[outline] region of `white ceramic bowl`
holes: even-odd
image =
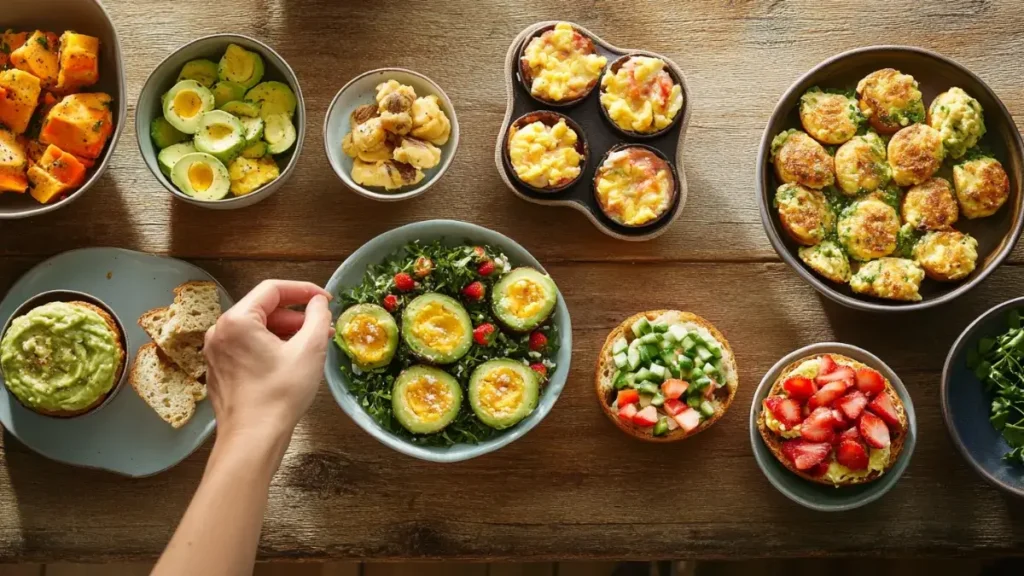
[[[423,194],[439,180],[448,169],[455,155],[459,143],[460,131],[454,108],[446,93],[433,81],[421,74],[401,68],[381,68],[360,74],[347,83],[335,96],[328,110],[323,128],[325,149],[331,167],[346,186],[358,194],[378,201],[397,201],[412,198]],[[358,106],[375,103],[376,85],[392,79],[414,88],[418,96],[437,95],[442,110],[449,118],[451,125],[450,139],[440,148],[442,153],[441,164],[425,172],[425,177],[419,184],[391,192],[378,188],[366,188],[356,183],[351,177],[353,160],[342,151],[341,142],[350,129],[349,116]]]

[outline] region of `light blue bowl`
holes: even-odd
[[[828,512],[849,510],[863,506],[880,498],[894,486],[909,464],[916,442],[917,429],[916,418],[911,397],[898,376],[876,356],[858,347],[841,343],[826,342],[813,344],[797,350],[784,357],[768,371],[755,392],[750,412],[749,426],[751,443],[756,461],[770,483],[791,500],[811,509]],[[838,488],[809,481],[795,475],[779,462],[765,444],[757,427],[757,420],[762,408],[762,402],[785,367],[799,359],[826,353],[835,353],[849,357],[877,370],[891,383],[903,403],[909,426],[908,434],[902,450],[894,466],[878,479],[869,483]]]
[[[518,424],[489,440],[476,444],[456,444],[449,447],[433,447],[414,444],[385,430],[359,405],[358,401],[347,389],[348,382],[339,367],[348,360],[335,344],[330,345],[325,366],[325,374],[330,390],[345,413],[374,438],[398,452],[424,460],[435,462],[456,462],[466,460],[500,449],[524,435],[541,421],[552,408],[563,388],[569,372],[572,344],[570,317],[563,298],[560,294],[554,313],[554,323],[559,329],[560,348],[555,358],[557,368],[544,388],[537,407],[534,412]],[[326,286],[328,292],[337,295],[361,283],[367,267],[380,262],[412,241],[430,242],[442,238],[454,245],[465,242],[499,246],[510,259],[513,266],[529,266],[543,270],[538,261],[524,248],[511,239],[499,233],[473,224],[449,220],[430,220],[407,225],[382,234],[365,244],[349,257],[333,275]],[[336,297],[331,306],[333,318],[337,318],[342,311]]]

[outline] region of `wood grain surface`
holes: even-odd
[[[228,31],[253,35],[273,46],[297,70],[311,123],[297,174],[283,190],[262,204],[227,214],[176,203],[157,183],[140,159],[130,119],[105,178],[78,203],[36,220],[0,223],[0,292],[41,258],[82,246],[117,246],[184,257],[211,271],[237,298],[266,276],[324,282],[345,257],[374,235],[407,222],[444,217],[472,221],[512,236],[546,264],[566,298],[574,324],[574,358],[565,392],[543,423],[509,448],[472,461],[447,466],[422,462],[393,453],[356,428],[323,388],[296,435],[273,485],[260,548],[261,558],[286,560],[413,559],[515,560],[856,555],[989,555],[1024,552],[1024,502],[1008,500],[974,474],[953,448],[942,422],[938,398],[942,362],[955,337],[979,312],[1024,292],[1024,248],[970,295],[930,313],[883,316],[849,311],[822,299],[775,256],[761,228],[754,192],[756,146],[776,99],[803,71],[836,52],[862,45],[896,43],[924,46],[955,58],[983,77],[1019,119],[1024,118],[1024,15],[1013,1],[811,0],[780,2],[526,1],[477,0],[360,2],[336,0],[218,0],[214,6],[201,0],[105,0],[121,35],[128,72],[129,117],[145,77],[168,52],[194,37]],[[672,57],[685,71],[694,98],[685,161],[690,197],[683,215],[664,236],[645,244],[608,239],[575,210],[535,206],[517,199],[503,186],[491,159],[506,101],[500,67],[509,42],[528,24],[553,17],[577,21],[616,45],[643,47]],[[771,488],[752,458],[746,421],[752,392],[765,371],[782,355],[805,344],[832,339],[865,346],[893,366],[913,394],[920,436],[910,467],[891,493],[876,503],[840,516],[805,511]],[[199,481],[209,445],[166,474],[135,481],[51,463],[5,435],[0,450],[0,562],[149,560],[161,552]],[[674,446],[643,445],[618,431],[601,414],[590,385],[596,353],[608,330],[635,311],[663,307],[690,310],[712,320],[735,347],[742,381],[732,410],[710,431]],[[458,111],[464,139],[449,174],[424,197],[398,204],[378,204],[345,190],[328,166],[320,138],[322,118],[337,88],[363,70],[397,64],[429,75],[447,91]]]

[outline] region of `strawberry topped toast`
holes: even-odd
[[[785,368],[764,400],[757,422],[760,434],[776,458],[792,472],[808,480],[837,487],[871,482],[886,473],[896,461],[903,447],[908,424],[904,406],[892,384],[879,372],[853,359],[836,354],[823,354],[797,360]]]

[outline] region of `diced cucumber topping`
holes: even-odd
[[[660,340],[658,345],[659,349],[663,351],[667,351],[674,348],[675,344],[666,338]]]
[[[700,378],[704,376],[704,374],[703,370],[699,367],[695,367],[691,370],[690,375],[692,379],[695,379]]]
[[[648,371],[652,374],[654,380],[659,381],[663,381],[666,377],[667,372],[667,368],[661,365],[653,362],[651,366]]]
[[[682,341],[685,337],[688,331],[680,325],[676,324],[669,327],[668,335],[673,341],[678,342]]]
[[[692,408],[699,410],[700,406],[703,401],[699,395],[692,395],[687,397],[687,405]]]
[[[642,347],[645,348],[647,352],[649,357],[653,360],[655,358],[660,356],[660,350],[656,344],[647,344]]]
[[[618,354],[627,350],[628,344],[624,337],[621,337],[614,342],[612,349],[612,354]]]
[[[626,386],[631,387],[635,387],[636,379],[636,373],[627,373],[624,378],[625,380]]]
[[[685,355],[679,354],[677,358],[679,368],[683,371],[688,372],[692,370],[694,366],[693,360],[689,357]]]
[[[635,372],[637,384],[636,388],[640,390],[639,383],[649,380],[651,378],[651,374],[648,368],[642,367],[636,372]]]
[[[678,367],[678,363],[676,355],[671,351],[664,351],[660,354],[660,358],[665,366],[669,368]]]
[[[639,338],[640,337],[651,332],[652,328],[649,322],[646,317],[642,317],[632,324],[631,329],[635,336]]]
[[[626,373],[620,370],[617,370],[614,375],[612,381],[616,389],[621,389],[625,387],[627,383],[626,380]]]
[[[614,355],[613,360],[617,368],[621,369],[622,368],[627,365],[627,354],[622,352]]]
[[[664,395],[659,392],[652,397],[651,401],[651,405],[658,407],[662,406],[665,401]]]
[[[712,354],[715,358],[720,359],[722,356],[722,352],[721,348],[713,344],[707,343],[707,348]]]
[[[696,347],[697,354],[702,361],[707,362],[714,358],[713,354],[703,345],[700,345]]]
[[[635,385],[635,389],[642,393],[648,394],[653,396],[654,395],[660,394],[660,390],[657,384],[650,382],[645,381],[641,381]]]
[[[703,389],[710,385],[712,381],[706,376],[702,376],[694,380],[693,384],[699,389]]]
[[[627,362],[629,370],[633,371],[637,370],[640,364],[641,360],[638,348],[634,347],[628,348],[627,357]]]
[[[710,363],[705,363],[703,367],[702,366],[702,371],[707,375],[711,376],[716,375],[718,371],[714,365]]]
[[[696,343],[693,338],[693,334],[689,334],[681,340],[681,346],[683,350],[687,355],[692,357],[696,352]]]
[[[656,344],[662,339],[660,335],[656,333],[651,332],[644,335],[639,338],[641,344]]]
[[[657,333],[664,333],[668,331],[669,327],[668,323],[661,321],[652,324],[652,330]]]
[[[656,436],[660,436],[665,434],[669,431],[668,420],[666,417],[661,417],[655,425],[652,433]]]
[[[649,364],[651,361],[651,357],[648,348],[645,346],[639,346],[637,349],[639,356],[641,364]]]
[[[712,403],[706,400],[700,403],[700,407],[699,409],[702,415],[709,418],[715,414],[715,409]]]

